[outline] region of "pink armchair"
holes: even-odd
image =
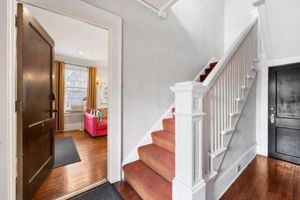
[[[102,119],[102,120],[98,125],[97,117],[92,115],[88,112],[85,112],[84,115],[84,128],[92,137],[103,136],[103,135],[107,135],[107,119]]]

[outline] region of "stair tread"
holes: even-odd
[[[135,161],[135,162],[128,164],[123,167],[125,178],[139,195],[142,199],[153,200],[165,200],[172,199],[172,184],[162,177],[149,167],[142,161],[140,160]]]
[[[163,131],[157,131],[152,133],[152,139],[154,144],[170,152],[175,153],[175,134],[171,132]]]
[[[146,164],[152,169],[170,182],[172,182],[173,179],[175,175],[175,154],[165,150],[153,144],[148,144],[150,145],[146,145],[139,147],[138,152],[141,160]]]

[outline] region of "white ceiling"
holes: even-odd
[[[57,57],[62,58],[68,58],[68,60],[83,60],[98,65],[107,66],[108,50],[108,31],[99,27],[94,26],[74,19],[51,12],[35,7],[26,4],[26,7],[31,13],[39,22],[54,40],[55,42],[55,53]],[[80,51],[84,53],[81,56],[79,53]]]

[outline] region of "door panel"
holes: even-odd
[[[295,163],[300,164],[300,64],[293,64],[286,66],[276,67],[270,68],[269,73],[269,155],[272,157],[284,160]]]
[[[52,84],[53,66],[54,62],[53,57],[54,42],[42,27],[22,4],[18,4],[17,33],[17,48],[18,78],[17,80],[18,92],[17,96],[21,106],[21,109],[17,111],[18,125],[18,185],[19,198],[27,199],[31,199],[35,192],[49,173],[54,161],[54,123],[52,109],[52,98],[53,88]]]
[[[282,117],[291,118],[300,118],[300,86],[299,73],[300,69],[297,69],[293,70],[277,71],[277,117],[284,118]]]
[[[277,143],[276,144],[277,152],[281,154],[285,154],[286,155],[300,158],[300,130],[297,130],[285,128],[277,128],[276,130],[276,134],[277,138],[276,139]]]

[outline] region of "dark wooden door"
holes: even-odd
[[[270,68],[269,73],[269,155],[272,157],[291,162],[298,164],[300,164],[300,63],[298,64],[292,64],[287,66],[283,66]]]
[[[42,27],[22,4],[18,4],[17,21],[17,72],[18,76],[17,83],[17,110],[18,132],[18,185],[18,198],[31,199],[35,192],[49,173],[53,165],[54,157],[54,123],[52,109],[52,97],[53,67],[54,63],[53,58],[53,54],[54,42]]]

